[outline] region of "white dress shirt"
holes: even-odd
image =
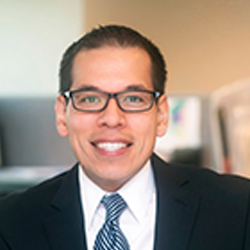
[[[122,231],[127,239],[130,246],[130,250],[153,250],[155,229],[156,207],[156,193],[153,173],[149,160],[146,165],[128,182],[117,191],[123,198],[126,202],[128,206],[122,214],[120,218],[120,227]],[[109,194],[94,183],[88,178],[82,169],[82,168],[79,164],[79,177],[81,201],[84,213],[85,226],[85,230],[88,250],[92,250],[93,248],[96,236],[105,221],[106,211],[104,207],[100,202],[103,196]]]

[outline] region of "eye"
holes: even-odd
[[[100,102],[100,98],[96,96],[84,96],[86,97],[82,97],[80,100],[81,103],[91,103]]]
[[[144,102],[144,99],[139,96],[135,95],[129,95],[131,96],[126,96],[126,97],[124,101],[133,103],[138,102]]]
[[[90,92],[82,92],[75,95],[75,99],[77,103],[82,104],[96,104],[102,102],[103,97],[98,94],[99,93]]]

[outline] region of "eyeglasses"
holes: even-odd
[[[141,112],[146,111],[152,108],[154,101],[158,99],[162,94],[159,92],[155,92],[146,90],[142,90],[124,91],[116,93],[109,93],[97,90],[76,90],[72,91],[66,91],[60,94],[65,95],[65,98],[71,98],[72,104],[75,109],[79,111],[88,112],[99,112],[104,110],[107,106],[111,98],[115,99],[118,106],[122,111],[129,112]]]

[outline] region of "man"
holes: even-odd
[[[57,127],[60,135],[69,138],[78,162],[70,171],[26,191],[3,200],[0,205],[0,250],[45,250],[82,249],[181,250],[187,249],[192,250],[221,249],[250,250],[250,181],[237,177],[225,176],[203,169],[169,165],[152,153],[156,137],[164,135],[168,121],[168,107],[167,98],[164,93],[166,76],[165,64],[162,55],[154,44],[132,29],[121,26],[104,26],[92,31],[71,46],[64,55],[60,71],[60,93],[55,104]]]

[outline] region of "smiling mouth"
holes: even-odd
[[[113,152],[111,151],[115,151],[131,146],[131,143],[129,144],[118,142],[113,143],[109,142],[102,142],[98,143],[93,143],[94,146],[100,149],[102,149],[106,151]]]

